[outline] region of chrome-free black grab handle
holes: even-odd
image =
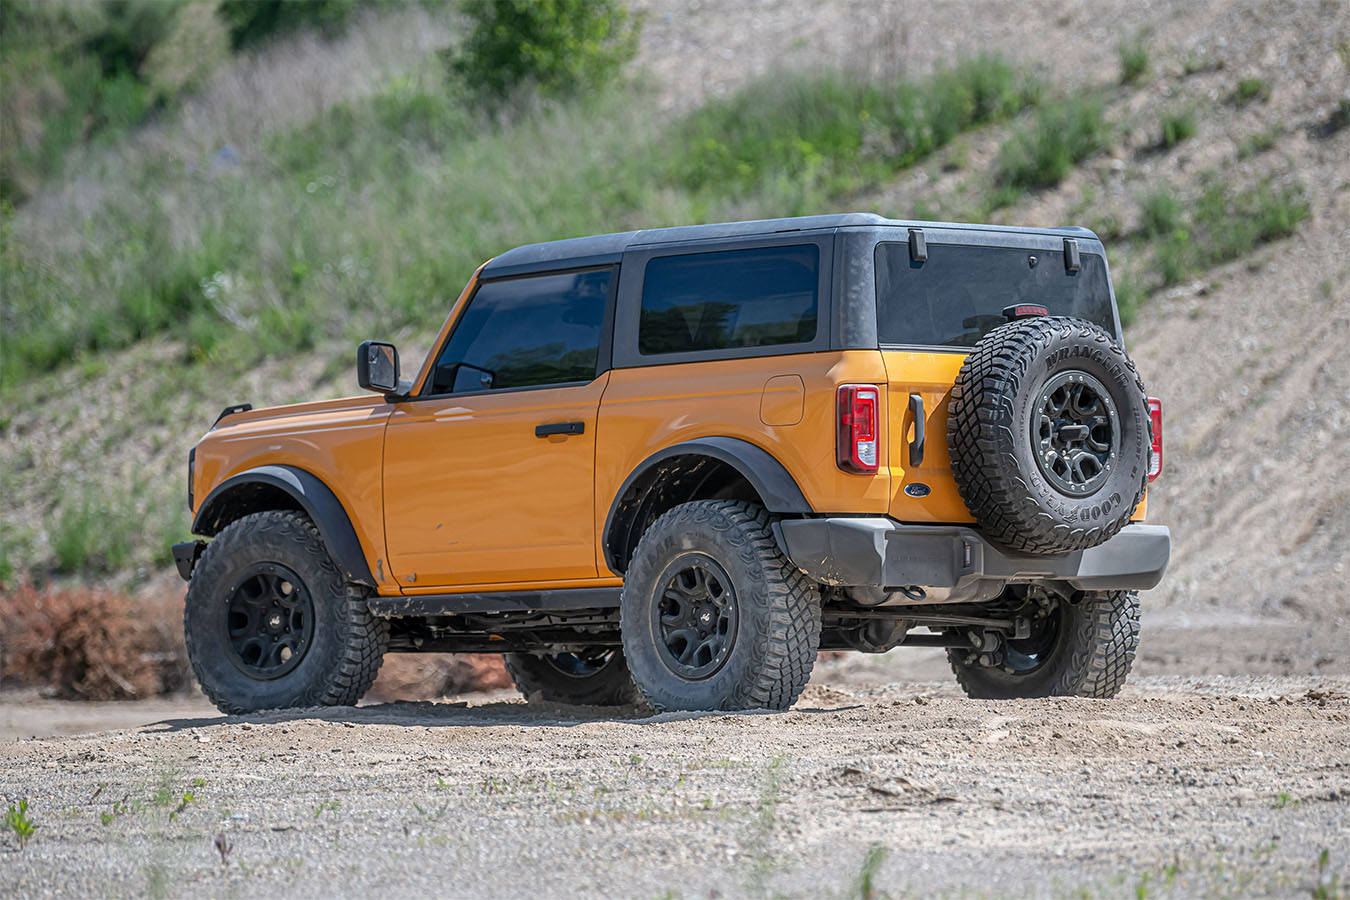
[[[542,424],[535,427],[535,436],[541,438],[556,435],[578,435],[584,433],[584,421]]]
[[[909,406],[914,422],[914,437],[909,446],[909,466],[914,467],[920,466],[924,457],[925,435],[925,421],[924,404],[922,396],[917,393],[910,393],[909,398]]]

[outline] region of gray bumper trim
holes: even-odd
[[[811,578],[831,585],[854,586],[949,588],[987,580],[1014,582],[1058,581],[1080,590],[1145,590],[1159,584],[1170,557],[1170,531],[1164,526],[1130,524],[1098,547],[1057,556],[1028,556],[1006,552],[989,543],[973,528],[950,525],[905,525],[888,518],[827,517],[780,521],[778,526],[788,557]]]

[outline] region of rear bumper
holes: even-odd
[[[776,526],[788,557],[809,576],[822,583],[844,586],[951,588],[968,588],[980,582],[1062,582],[1077,590],[1145,590],[1158,585],[1170,558],[1170,531],[1164,526],[1130,524],[1098,547],[1056,556],[1029,556],[1007,552],[989,543],[973,528],[950,525],[905,525],[888,518],[829,517],[781,521]]]

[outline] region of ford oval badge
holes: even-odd
[[[931,488],[926,484],[918,482],[907,484],[903,489],[905,494],[914,498],[921,498],[926,496],[931,492]]]

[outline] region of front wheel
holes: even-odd
[[[999,659],[981,660],[976,652],[959,649],[948,650],[949,663],[966,695],[978,699],[1004,699],[1067,696],[1108,699],[1119,693],[1133,664],[1139,640],[1140,601],[1137,592],[1085,592],[1069,598],[1043,598],[1026,638],[1007,640]]]
[[[623,706],[635,704],[638,699],[622,651],[601,648],[577,653],[542,654],[508,653],[503,655],[505,667],[521,695],[531,702],[540,701],[576,705],[605,706]]]
[[[193,670],[205,694],[223,713],[232,714],[287,707],[354,705],[371,685],[379,669],[387,642],[387,624],[370,613],[364,596],[347,588],[315,525],[302,514],[292,511],[267,511],[246,516],[228,525],[205,549],[188,588],[184,614],[186,647]]]
[[[769,514],[760,506],[740,501],[708,500],[682,504],[665,513],[643,534],[627,572],[621,602],[621,627],[624,652],[635,686],[648,706],[655,710],[695,710],[788,709],[808,681],[819,643],[821,612],[819,589],[782,555],[771,532]]]

